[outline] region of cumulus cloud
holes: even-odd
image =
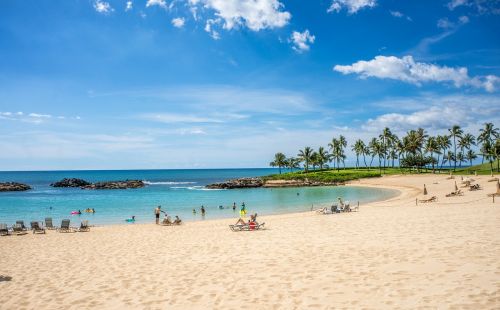
[[[214,30],[213,24],[214,25],[219,24],[221,21],[221,19],[217,18],[219,19],[208,19],[206,22],[204,29],[207,33],[209,33],[211,37],[215,40],[216,40],[220,39],[220,35],[218,31]]]
[[[415,61],[412,56],[405,56],[401,58],[393,56],[377,56],[373,59],[368,61],[359,61],[350,65],[337,65],[332,69],[343,74],[358,74],[363,78],[374,77],[384,79],[392,79],[414,84],[419,85],[425,82],[452,82],[456,87],[471,86],[477,88],[482,88],[489,92],[495,91],[499,83],[499,78],[492,75],[485,77],[469,77],[467,68],[463,67],[454,68]]]
[[[289,41],[293,44],[292,48],[299,53],[310,50],[310,44],[313,44],[315,41],[315,36],[310,34],[309,30],[305,30],[305,31],[301,33],[302,32],[293,31]]]
[[[382,114],[372,119],[369,119],[362,127],[362,129],[376,132],[388,127],[396,131],[402,132],[420,127],[427,129],[440,130],[444,131],[454,125],[459,124],[463,127],[472,127],[477,126],[485,122],[498,122],[500,113],[500,99],[490,96],[435,96],[412,98],[384,102],[383,105],[393,110],[403,106],[412,106],[417,108],[415,110],[407,113],[392,113]]]
[[[146,5],[146,7],[158,6],[162,8],[167,9],[167,4],[165,0],[147,0]]]
[[[173,26],[177,28],[181,28],[183,27],[185,23],[185,19],[183,18],[174,18],[173,20],[172,18],[172,22],[171,20]]]
[[[104,1],[99,0],[95,0],[93,5],[94,9],[99,13],[104,14],[108,14],[112,12],[114,10],[109,3]]]
[[[126,4],[125,11],[129,11],[132,10],[133,6],[133,2],[131,1],[127,1]]]
[[[192,11],[199,8],[213,11],[215,16],[214,20],[218,18],[223,21],[222,26],[224,29],[229,30],[240,26],[244,26],[254,31],[259,31],[263,29],[274,28],[279,28],[285,26],[289,21],[292,15],[288,12],[283,10],[284,5],[277,0],[189,0],[188,4],[190,5]]]
[[[333,0],[330,6],[327,11],[328,12],[338,12],[345,8],[348,12],[350,14],[354,14],[358,12],[360,10],[364,8],[371,8],[375,6],[376,6],[376,0]]]

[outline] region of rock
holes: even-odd
[[[342,182],[329,182],[311,181],[307,179],[303,180],[266,180],[263,186],[264,187],[270,188],[279,187],[307,187],[322,186],[343,185],[346,183]]]
[[[137,188],[141,188],[145,186],[144,182],[140,180],[126,180],[124,181],[116,181],[98,182],[93,184],[89,184],[81,187],[83,189],[95,190],[104,189],[120,189]]]
[[[92,184],[82,179],[74,178],[64,178],[62,180],[51,184],[50,186],[55,187],[81,187],[86,186]]]
[[[32,188],[30,186],[25,184],[14,182],[8,182],[4,183],[0,183],[0,192],[13,191],[24,191],[29,190]]]
[[[211,184],[207,185],[206,188],[211,189],[224,189],[245,188],[253,188],[262,187],[264,183],[261,178],[239,178],[241,179],[237,179],[229,180],[224,182]]]

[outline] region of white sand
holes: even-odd
[[[361,206],[361,212],[320,216],[312,212],[263,217],[268,231],[231,233],[227,225],[234,221],[223,220],[189,223],[179,227],[164,227],[153,225],[123,225],[93,228],[89,233],[62,234],[51,231],[46,235],[0,237],[0,276],[11,278],[0,282],[0,309],[47,309],[70,308],[123,309],[338,309],[370,308],[443,309],[453,308],[480,309],[500,309],[500,196],[495,203],[485,194],[495,192],[495,183],[486,182],[489,177],[474,177],[485,189],[474,192],[466,191],[463,197],[445,198],[445,194],[454,189],[454,180],[446,180],[445,176],[428,175],[424,176],[394,176],[361,181],[355,184],[399,188],[403,193],[397,198]],[[431,196],[438,196],[439,202],[415,206],[415,197],[421,198],[424,182]]]

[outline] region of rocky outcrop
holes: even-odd
[[[207,185],[206,188],[211,189],[225,189],[246,188],[253,188],[262,187],[264,183],[262,179],[258,178],[239,178],[241,179],[237,179],[229,180],[224,182],[211,184]]]
[[[283,187],[304,187],[323,186],[342,185],[345,183],[333,182],[327,182],[311,181],[307,179],[303,180],[266,180],[263,186],[264,187],[268,188]]]
[[[55,187],[81,187],[90,185],[91,183],[86,181],[82,179],[74,178],[64,178],[62,180],[51,184],[50,186]]]
[[[115,181],[99,182],[91,184],[84,186],[82,186],[82,189],[96,190],[103,189],[122,189],[137,188],[141,188],[145,186],[144,182],[140,180],[126,180],[124,181]]]
[[[0,192],[13,191],[24,191],[29,190],[32,188],[30,186],[25,184],[14,182],[8,182],[4,183],[0,183]]]

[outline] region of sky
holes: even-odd
[[[345,135],[350,146],[358,137],[367,141],[387,126],[400,136],[410,129],[424,128],[432,135],[443,133],[456,123],[475,135],[485,122],[500,123],[500,0],[309,0],[25,0],[0,0],[0,170],[129,169],[267,167],[277,151],[293,157],[304,147],[326,146],[334,136]],[[347,166],[356,160],[349,150]]]

